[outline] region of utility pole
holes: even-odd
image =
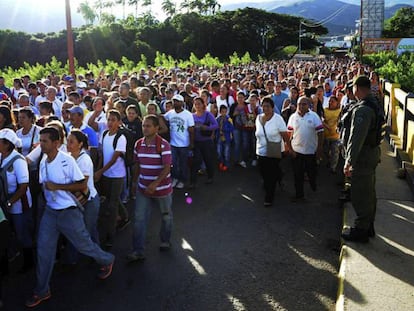
[[[65,0],[66,8],[66,18],[67,38],[67,49],[68,53],[69,69],[69,73],[75,77],[74,56],[73,36],[71,20],[70,0]]]
[[[299,54],[301,51],[301,41],[302,29],[301,25],[302,27],[302,22],[300,19],[299,26],[299,37],[298,50]]]
[[[360,7],[360,57],[359,57],[361,62],[362,62],[363,52],[363,0],[361,0]]]

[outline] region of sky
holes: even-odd
[[[65,0],[0,0],[2,4],[2,12],[9,12],[6,14],[2,14],[0,21],[0,29],[10,29],[18,31],[23,31],[28,33],[45,32],[55,32],[66,28],[65,19]],[[273,2],[272,7],[279,6],[286,6],[303,0],[217,0],[222,7],[237,3],[249,3],[251,7],[253,3],[258,3]],[[71,0],[72,23],[73,27],[80,27],[84,22],[81,15],[75,11],[83,0]],[[151,11],[157,19],[161,21],[165,19],[165,15],[161,8],[162,0],[153,0],[153,5]],[[397,3],[412,3],[412,0],[385,0],[385,6]],[[112,9],[112,13],[118,18],[122,18],[122,6],[121,5]],[[340,0],[340,1],[358,4],[361,0]],[[134,8],[129,6],[127,13],[135,14]],[[175,0],[178,4],[185,0]],[[88,3],[92,3],[96,0],[88,0]]]

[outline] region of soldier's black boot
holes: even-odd
[[[368,236],[372,238],[373,237],[375,237],[376,233],[375,234],[374,223],[372,222],[369,227],[368,230]]]
[[[368,230],[361,229],[359,228],[351,227],[349,231],[344,232],[343,231],[341,235],[344,240],[353,242],[362,243],[368,243],[369,241]]]

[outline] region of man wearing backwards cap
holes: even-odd
[[[360,76],[354,81],[353,88],[353,92],[358,101],[352,110],[352,117],[350,132],[346,148],[346,154],[344,170],[345,176],[352,176],[351,195],[352,204],[357,216],[354,226],[347,231],[342,232],[342,236],[345,240],[364,243],[368,242],[370,237],[375,236],[374,223],[376,210],[375,171],[380,159],[380,148],[377,141],[377,119],[379,116],[375,110],[370,107],[376,107],[378,103],[371,93],[371,87],[369,78],[365,76]]]

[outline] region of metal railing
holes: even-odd
[[[384,94],[384,110],[387,117],[387,123],[391,130],[390,139],[393,146],[397,152],[403,154],[402,159],[403,162],[409,162],[410,165],[414,165],[414,93],[410,92],[406,92],[401,89],[399,84],[389,82],[385,80],[381,80]]]

